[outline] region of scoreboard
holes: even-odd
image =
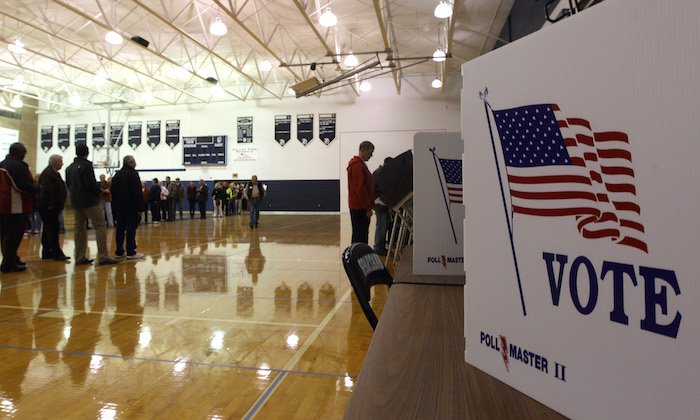
[[[221,136],[199,136],[183,137],[183,161],[184,165],[226,165],[226,145],[227,135]]]

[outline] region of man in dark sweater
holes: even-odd
[[[128,155],[123,158],[123,166],[119,172],[113,177],[111,190],[113,208],[118,215],[116,227],[116,257],[120,258],[124,257],[124,241],[126,233],[126,259],[139,259],[144,257],[144,255],[136,252],[136,244],[135,235],[143,210],[143,202],[140,177],[138,173],[135,169],[136,163],[133,156]]]
[[[59,216],[64,207],[67,195],[65,184],[59,172],[63,164],[63,159],[61,155],[54,154],[50,156],[48,166],[44,169],[39,178],[39,183],[41,190],[37,198],[37,207],[43,223],[43,228],[41,240],[42,244],[41,259],[51,259],[59,261],[65,261],[71,258],[66,256],[61,249],[59,243]]]
[[[98,203],[98,198],[101,191],[96,182],[92,163],[87,158],[89,150],[86,144],[77,144],[76,149],[76,157],[71,165],[66,170],[66,182],[70,192],[71,202],[75,212],[74,234],[75,238],[75,265],[90,264],[94,260],[86,258],[87,241],[86,220],[90,219],[95,229],[98,252],[98,265],[114,264],[119,261],[109,258],[106,240],[106,224],[104,212]]]

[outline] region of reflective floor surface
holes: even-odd
[[[0,418],[119,419],[123,418],[158,419],[192,418],[197,419],[249,418],[272,419],[341,419],[372,337],[372,331],[354,297],[340,260],[341,252],[350,242],[350,224],[348,215],[263,215],[258,229],[249,230],[246,216],[185,220],[154,225],[141,225],[137,232],[138,249],[146,258],[103,267],[40,260],[40,236],[24,237],[19,254],[28,264],[27,272],[0,274]],[[380,312],[388,290],[381,286],[374,288],[375,312]],[[60,237],[65,255],[73,256],[73,239],[71,231]],[[97,255],[93,232],[88,233],[91,256]],[[109,252],[114,253],[114,229],[108,229]]]

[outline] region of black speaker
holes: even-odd
[[[147,48],[148,47],[150,43],[146,40],[139,36],[135,36],[131,37],[131,40]]]
[[[380,192],[380,199],[389,207],[393,207],[400,203],[401,200],[413,190],[413,156],[411,150],[407,150],[383,166],[376,177],[375,184],[378,188]]]
[[[218,83],[218,80],[212,77],[207,77],[206,80],[212,84],[215,85]]]

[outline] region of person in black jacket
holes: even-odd
[[[141,182],[139,174],[135,171],[136,163],[134,157],[130,155],[123,157],[123,166],[119,172],[113,177],[111,189],[113,209],[117,215],[116,234],[116,257],[120,258],[124,257],[124,241],[126,232],[126,259],[139,259],[144,257],[144,255],[136,252],[136,242],[135,237],[143,209]]]
[[[198,190],[198,195],[197,197],[199,205],[200,215],[200,219],[206,218],[206,204],[208,200],[209,192],[208,186],[205,183],[203,179],[199,180],[200,185],[197,190]]]
[[[59,172],[63,164],[63,159],[61,155],[54,154],[50,156],[48,166],[44,169],[39,178],[39,183],[41,190],[37,198],[37,207],[44,226],[41,239],[42,247],[41,259],[51,259],[59,261],[65,261],[71,258],[64,254],[59,245],[59,215],[64,207],[67,196],[66,186]]]
[[[149,198],[148,200],[150,205],[152,218],[152,222],[155,224],[159,224],[161,219],[160,210],[160,206],[161,186],[157,178],[152,179],[152,185],[149,194]]]
[[[119,261],[109,258],[106,240],[106,224],[104,212],[98,203],[98,198],[101,192],[96,180],[92,163],[87,158],[89,151],[87,144],[76,144],[76,157],[71,165],[66,170],[66,182],[70,192],[71,202],[75,212],[74,236],[75,240],[75,265],[90,264],[94,260],[86,258],[87,240],[86,224],[87,218],[91,221],[95,229],[98,252],[98,265],[114,264]]]

